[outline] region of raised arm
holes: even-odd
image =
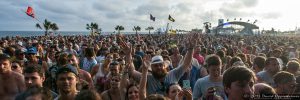
[[[123,69],[122,74],[120,85],[120,90],[121,100],[126,100],[125,96],[126,98],[126,88],[128,85],[128,77],[129,79],[128,74],[128,69]],[[129,66],[127,63],[126,66]]]
[[[191,68],[192,58],[193,60],[194,47],[198,44],[198,40],[196,39],[200,39],[199,36],[199,34],[195,33],[190,33],[187,39],[187,42],[186,47],[187,53],[185,54],[182,66],[183,66],[183,70],[186,71],[190,66]]]
[[[134,80],[139,80],[141,75],[141,73],[135,70],[134,65],[132,61],[132,54],[134,54],[132,46],[130,46],[123,41],[124,40],[120,38],[119,41],[120,39],[120,44],[122,48],[124,53],[126,54],[125,61],[128,65],[125,69],[128,69],[128,73],[130,77],[131,76]]]
[[[150,62],[151,56],[149,55],[145,55],[143,58],[142,73],[141,80],[139,86],[139,91],[140,89],[139,94],[139,100],[145,100],[146,96],[146,92],[147,78],[148,69],[150,66]]]

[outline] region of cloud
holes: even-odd
[[[267,19],[276,19],[281,17],[282,15],[280,13],[274,12],[268,12],[270,13],[265,13],[261,14],[262,18]]]
[[[101,28],[105,31],[114,31],[114,27],[117,25],[122,25],[125,27],[125,31],[132,31],[132,27],[138,25],[142,27],[142,29],[149,26],[154,26],[155,28],[166,27],[168,21],[172,27],[173,28],[188,29],[197,28],[202,28],[204,22],[208,21],[213,23],[217,23],[217,20],[221,18],[227,19],[226,18],[255,17],[259,17],[263,19],[274,19],[281,18],[282,14],[275,11],[271,12],[264,12],[254,9],[260,4],[259,0],[87,0],[20,0],[3,0],[0,4],[0,30],[38,30],[33,26],[38,22],[24,14],[21,10],[25,10],[27,6],[31,6],[34,8],[37,18],[41,20],[47,19],[58,24],[58,25],[62,31],[68,30],[77,31],[86,31],[85,26],[87,23],[94,22],[98,23]],[[170,23],[167,19],[169,14],[177,20],[173,23]],[[150,21],[149,14],[151,14],[157,18],[155,22]]]
[[[239,17],[252,16],[256,14],[252,12],[247,9],[252,8],[256,6],[257,6],[258,2],[258,0],[236,0],[232,2],[224,2],[222,8],[221,6],[219,10],[224,16],[225,17]]]

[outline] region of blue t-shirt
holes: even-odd
[[[148,74],[147,77],[147,95],[154,94],[160,94],[165,95],[166,87],[172,83],[178,83],[179,79],[183,76],[184,73],[183,66],[179,66],[181,67],[178,67],[172,70],[168,73],[164,79],[164,81],[162,82],[158,81],[160,80],[155,79],[153,75],[152,74]]]
[[[86,58],[84,58],[82,62],[81,69],[82,69],[90,73],[92,69],[97,63],[96,59],[94,58],[90,60],[89,60]]]
[[[275,83],[272,76],[265,71],[261,71],[257,73],[257,77],[258,77],[266,83],[272,86],[273,87],[275,87]]]
[[[207,75],[209,76],[206,76],[197,80],[197,82],[195,84],[193,91],[193,100],[197,100],[203,96],[205,96],[208,88],[213,87],[215,87],[216,91],[216,94],[220,96],[224,99],[226,100],[227,97],[226,96],[224,89],[223,83],[222,81],[220,82],[213,82],[208,78],[211,76]]]

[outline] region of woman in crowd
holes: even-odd
[[[86,48],[85,52],[85,56],[82,62],[81,63],[81,69],[82,69],[88,72],[91,72],[92,68],[97,64],[97,62],[95,58],[95,56],[96,56],[93,48]]]

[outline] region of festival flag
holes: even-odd
[[[33,18],[35,18],[34,12],[32,8],[33,7],[28,6],[26,13],[27,15]]]
[[[155,17],[152,16],[152,14],[150,14],[150,20],[155,21]]]
[[[169,30],[168,34],[169,33],[171,35],[172,35],[176,34],[176,30]]]
[[[257,23],[257,20],[255,20],[253,24]]]
[[[175,22],[175,19],[173,18],[169,15],[168,19],[173,22]]]

